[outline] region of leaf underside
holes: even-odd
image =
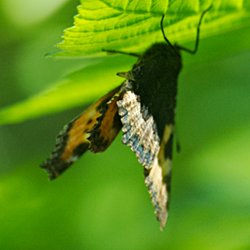
[[[74,26],[65,30],[63,40],[58,46],[62,51],[57,55],[70,56],[92,56],[100,54],[103,49],[113,49],[131,52],[142,52],[153,43],[163,41],[162,35],[160,29],[160,18],[165,13],[165,22],[164,20],[165,31],[170,41],[182,43],[195,39],[197,23],[202,12],[210,6],[213,8],[207,13],[202,25],[202,36],[204,37],[224,32],[250,24],[250,19],[249,14],[250,8],[250,4],[248,0],[197,0],[193,1],[173,0],[148,0],[144,1],[134,0],[122,0],[118,1],[110,0],[82,0],[78,8],[78,15],[75,16],[74,22]]]

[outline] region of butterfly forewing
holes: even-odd
[[[63,172],[85,152],[89,149],[94,152],[104,151],[111,143],[121,129],[121,123],[118,116],[118,109],[116,103],[121,97],[121,85],[101,98],[95,103],[90,106],[80,115],[67,124],[59,134],[56,140],[56,145],[50,157],[41,165],[49,174],[50,179],[54,179]]]
[[[160,223],[163,229],[167,219],[167,210],[169,194],[168,189],[170,185],[170,181],[169,177],[171,172],[171,161],[172,155],[166,155],[166,148],[172,147],[172,140],[170,140],[172,136],[172,125],[166,126],[163,137],[161,140],[157,130],[157,126],[153,117],[145,106],[141,104],[140,99],[129,86],[122,99],[117,104],[119,108],[118,112],[121,117],[123,137],[122,136],[123,143],[129,146],[133,152],[135,152],[139,162],[144,166],[145,179],[145,183],[148,189],[154,207],[156,216]]]

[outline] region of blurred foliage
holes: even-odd
[[[122,145],[120,136],[105,153],[95,155],[88,153],[58,180],[51,182],[37,165],[48,155],[54,143],[54,137],[63,125],[75,115],[82,111],[84,107],[72,109],[63,113],[17,124],[0,127],[0,243],[1,249],[48,249],[52,250],[73,249],[122,249],[157,249],[224,249],[243,250],[250,249],[250,202],[249,198],[250,182],[250,161],[248,150],[250,146],[249,63],[250,58],[249,41],[250,28],[246,25],[240,29],[215,36],[202,39],[198,54],[193,56],[183,54],[184,67],[179,79],[179,88],[177,114],[177,132],[181,142],[182,150],[180,154],[175,154],[171,204],[169,222],[164,232],[160,232],[143,180],[142,168],[137,162],[133,153],[126,147]],[[31,96],[50,88],[53,81],[59,83],[58,91],[49,92],[56,106],[47,103],[49,111],[56,107],[58,111],[85,103],[121,81],[114,72],[126,70],[135,60],[125,56],[117,56],[106,58],[67,60],[53,60],[43,55],[54,50],[52,46],[58,42],[63,29],[72,25],[72,17],[76,12],[75,7],[79,1],[58,1],[56,6],[47,0],[45,6],[42,1],[36,0],[40,18],[20,21],[24,15],[17,16],[13,13],[27,11],[29,5],[11,5],[14,1],[0,1],[0,32],[5,35],[0,39],[0,108],[31,97],[13,113],[9,122],[18,121],[45,114],[43,107],[33,103]],[[18,112],[26,113],[26,117],[18,118]],[[70,87],[77,89],[75,93],[70,92]],[[192,47],[193,41],[184,45]],[[103,76],[100,81],[97,77],[98,73]]]
[[[130,57],[127,59],[128,63],[120,56],[114,65],[114,59],[110,58],[106,59],[96,65],[97,62],[73,73],[53,84],[54,86],[45,91],[42,91],[39,95],[35,95],[22,102],[12,105],[0,111],[0,123],[14,123],[41,116],[42,115],[57,112],[76,106],[82,105],[91,101],[98,96],[99,96],[118,85],[121,83],[121,78],[115,77],[117,72],[119,72],[122,68],[125,71],[129,70],[135,59]]]

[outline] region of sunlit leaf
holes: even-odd
[[[74,26],[65,30],[62,42],[57,46],[64,51],[58,55],[69,56],[84,56],[88,55],[92,56],[101,53],[102,49],[114,49],[133,52],[143,51],[154,42],[162,41],[162,35],[160,29],[160,18],[165,13],[165,19],[164,23],[166,32],[170,40],[183,43],[194,39],[198,20],[202,12],[210,6],[212,6],[211,10],[207,13],[202,25],[202,35],[203,37],[224,32],[242,27],[250,24],[250,5],[248,0],[208,0],[204,1],[198,0],[194,1],[172,0],[150,0],[145,1],[131,0],[127,1],[99,0],[83,0],[78,7],[78,14],[74,20]]]

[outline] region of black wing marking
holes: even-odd
[[[112,142],[121,129],[121,123],[118,114],[118,109],[116,103],[122,96],[121,89],[121,85],[101,98],[81,114],[64,127],[57,137],[56,141],[56,145],[51,155],[41,166],[43,168],[49,173],[49,178],[54,179],[63,172],[85,152],[89,149],[93,152],[97,152],[104,151]]]

